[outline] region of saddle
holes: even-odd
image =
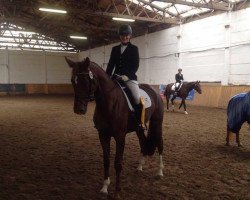
[[[139,117],[140,123],[140,127],[143,129],[145,129],[145,109],[151,107],[151,100],[149,96],[143,89],[139,88],[140,96],[140,103],[142,107],[140,118]],[[126,84],[122,81],[116,80],[118,85],[119,85],[127,101],[127,103],[129,107],[130,111],[132,111],[135,115],[136,119],[136,106],[133,99],[132,95],[130,91],[126,86]]]
[[[132,112],[136,111],[135,110],[135,105],[132,95],[130,91],[126,86],[126,84],[122,81],[116,80],[117,83],[120,87],[127,101],[129,107]],[[144,107],[145,109],[151,107],[151,105],[152,103],[150,98],[148,94],[141,88],[139,88],[140,90],[141,101],[144,101]]]
[[[177,82],[177,83],[175,83],[172,85],[172,87],[171,87],[171,91],[175,92],[175,88],[179,87],[178,91],[180,90],[183,84],[183,82],[180,83]],[[180,87],[179,86],[180,86]]]

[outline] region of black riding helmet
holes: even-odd
[[[121,25],[118,31],[119,36],[121,36],[132,35],[132,29],[130,25]]]

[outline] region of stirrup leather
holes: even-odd
[[[143,128],[145,128],[145,101],[143,96],[140,97],[140,102],[142,107],[141,111],[140,126]]]

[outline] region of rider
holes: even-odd
[[[184,78],[183,79],[182,69],[180,68],[179,67],[178,72],[175,76],[176,83],[175,84],[175,93],[173,94],[177,95],[177,93],[180,87],[182,82],[183,82]]]
[[[132,35],[132,29],[130,25],[121,25],[118,32],[120,39],[121,43],[118,45],[113,47],[111,53],[111,54],[108,65],[106,71],[107,74],[111,76],[118,77],[122,80],[124,81],[124,82],[131,92],[135,103],[135,110],[136,118],[138,119],[139,123],[139,127],[143,127],[144,125],[141,119],[142,110],[142,106],[141,101],[139,90],[139,85],[138,85],[136,73],[139,67],[139,54],[138,47],[130,43],[130,39]]]

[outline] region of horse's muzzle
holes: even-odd
[[[74,113],[81,115],[82,115],[86,114],[87,110],[87,102],[78,101],[74,103]]]

